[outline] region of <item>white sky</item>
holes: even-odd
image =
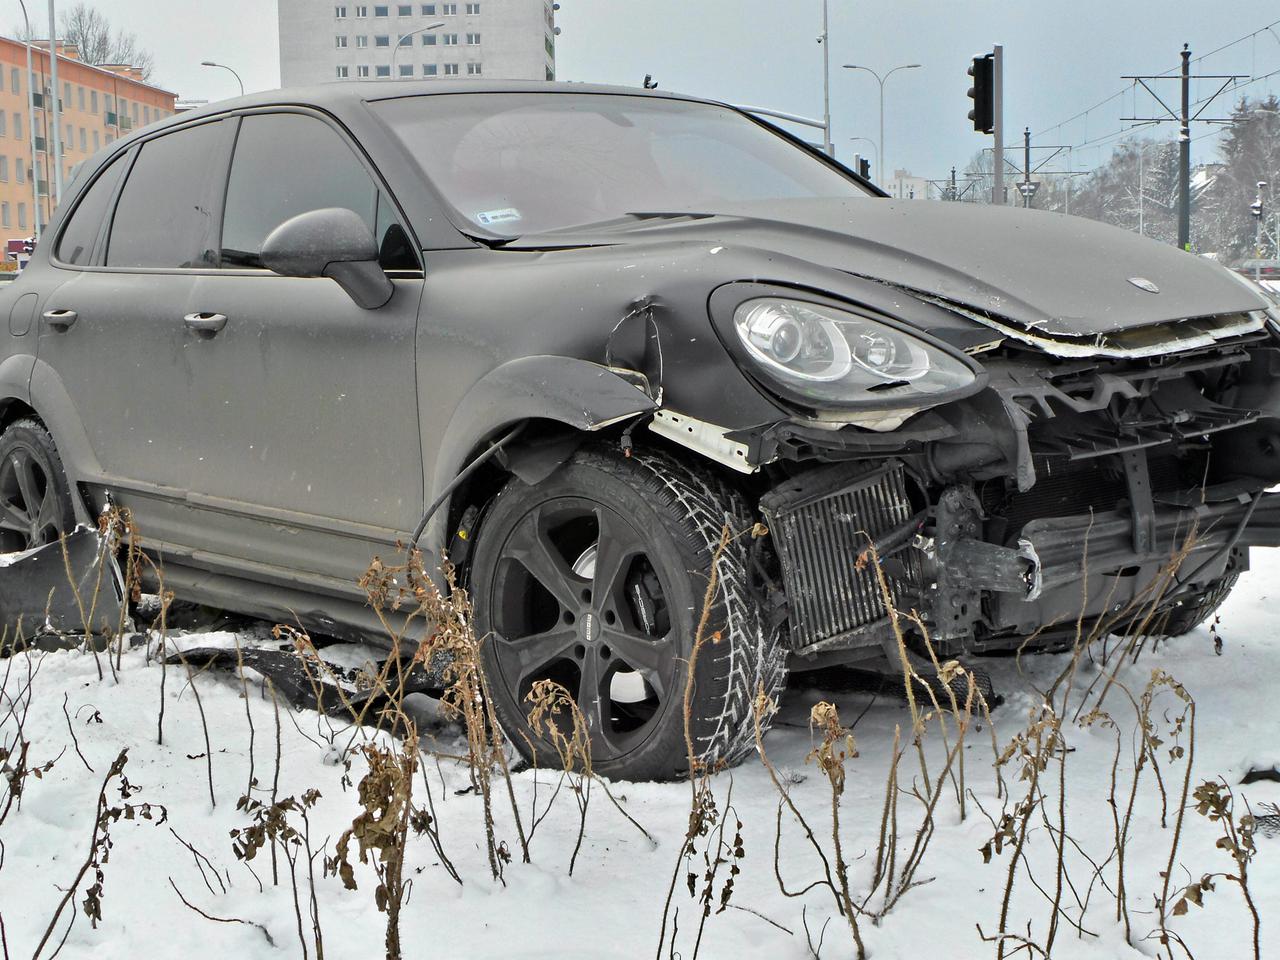
[[[906,166],[921,176],[942,177],[953,163],[962,168],[972,154],[991,143],[969,127],[966,71],[971,57],[1002,41],[1006,46],[1008,142],[1018,139],[1025,124],[1038,133],[1125,87],[1124,74],[1155,73],[1176,67],[1183,41],[1201,54],[1280,19],[1276,0],[1055,0],[831,0],[834,126],[842,157],[868,145],[848,142],[855,135],[878,137],[878,87],[868,74],[838,69],[850,61],[883,70],[901,63],[920,62],[924,68],[897,73],[887,86],[887,167]],[[818,116],[821,110],[820,0],[562,0],[559,70],[562,79],[638,84],[650,72],[667,88]],[[198,66],[206,58],[233,65],[251,90],[279,85],[277,20],[275,0],[98,0],[98,8],[136,33],[157,57],[156,81],[185,97],[217,99],[237,92],[230,74]],[[1280,26],[1198,64],[1201,72],[1258,75],[1280,69]],[[1048,132],[1041,142],[1078,144],[1121,129],[1135,102],[1130,95],[1062,128]],[[1090,166],[1105,158],[1109,144],[1077,152],[1074,166]],[[1246,88],[1250,94],[1280,89],[1280,74]],[[1136,107],[1143,116],[1156,107],[1141,94]],[[1203,140],[1196,149],[1204,157],[1213,140]],[[1165,124],[1159,135],[1174,136],[1175,128]],[[1174,97],[1176,83],[1158,88]]]

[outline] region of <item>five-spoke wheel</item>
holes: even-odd
[[[64,532],[71,528],[73,517],[67,484],[62,472],[61,461],[49,435],[42,425],[32,420],[20,420],[8,427],[0,437],[0,552],[17,552],[52,543]]]

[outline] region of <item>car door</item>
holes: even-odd
[[[371,560],[413,529],[422,509],[422,467],[414,342],[423,282],[418,256],[389,198],[364,157],[332,121],[319,114],[276,110],[242,117],[227,185],[220,251],[221,271],[197,279],[191,311],[208,322],[189,350],[192,402],[198,426],[190,438],[198,467],[188,484],[207,567],[227,563],[268,577],[358,596],[356,582]],[[263,270],[260,254],[268,233],[297,214],[333,207],[354,209],[376,234],[396,289],[390,302],[378,310],[363,310],[332,280],[285,278]]]
[[[64,444],[77,460],[67,466],[73,479],[110,490],[120,503],[130,508],[149,543],[159,546],[192,543],[185,492],[197,454],[192,445],[190,335],[182,320],[190,312],[196,275],[216,263],[217,218],[234,124],[214,120],[179,129],[123,151],[100,170],[79,199],[59,237],[51,273],[59,279],[43,302],[33,393],[70,399],[71,415],[62,417],[67,429],[83,430],[82,442]]]

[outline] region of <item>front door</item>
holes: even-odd
[[[358,597],[357,581],[375,554],[387,555],[397,538],[406,538],[421,515],[423,483],[417,397],[415,333],[423,285],[420,263],[386,193],[341,131],[319,115],[270,111],[242,118],[228,182],[220,246],[221,270],[198,277],[191,302],[192,321],[200,328],[190,333],[186,355],[191,373],[190,393],[197,426],[190,439],[196,468],[187,485],[207,566],[226,564],[285,581]],[[378,310],[362,310],[331,280],[282,278],[263,269],[260,256],[264,240],[276,226],[299,214],[331,206],[353,209],[375,230],[396,289],[392,301]]]

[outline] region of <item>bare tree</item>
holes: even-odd
[[[98,10],[82,0],[63,12],[59,19],[59,39],[77,47],[80,59],[92,65],[113,64],[128,64],[141,70],[143,79],[150,79],[154,69],[154,58],[150,51],[142,48],[135,34],[113,28],[110,20]],[[37,25],[32,30],[32,39],[43,38]],[[22,37],[26,30],[18,30],[18,35]]]

